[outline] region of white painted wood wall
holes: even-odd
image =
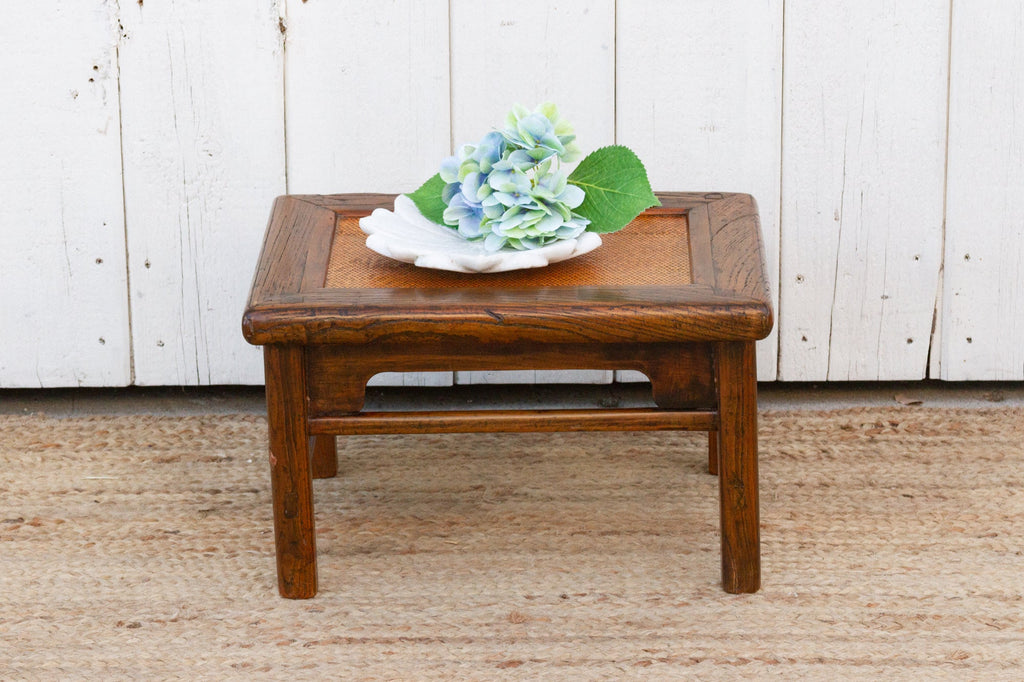
[[[759,202],[778,307],[776,332],[759,346],[759,374],[763,380],[1024,380],[1024,128],[1015,115],[1024,109],[1024,5],[1006,0],[868,0],[858,3],[821,3],[810,0],[591,0],[576,2],[479,3],[468,0],[131,0],[40,0],[10,4],[0,25],[0,256],[0,387],[243,384],[262,382],[259,351],[243,343],[238,324],[271,201],[276,194],[412,190],[457,143],[473,140],[498,123],[511,104],[554,100],[573,121],[586,150],[614,142],[630,145],[645,160],[655,189],[749,191]],[[399,384],[510,380],[490,374],[386,376]],[[610,381],[607,372],[558,374],[527,372],[511,380]]]

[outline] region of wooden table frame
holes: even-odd
[[[687,216],[692,282],[683,286],[604,286],[509,288],[325,288],[329,256],[338,220],[392,204],[392,195],[284,196],[275,201],[242,326],[247,341],[264,346],[272,490],[279,590],[285,598],[310,598],[317,590],[312,479],[337,475],[336,434],[594,430],[703,430],[709,432],[709,469],[719,475],[722,583],[728,593],[756,592],[760,585],[759,503],[758,499],[755,341],[770,333],[773,317],[756,204],[747,194],[664,193],[657,212]],[[407,413],[362,411],[367,379],[381,371],[501,370],[506,369],[636,369],[650,377],[656,409],[506,410]]]

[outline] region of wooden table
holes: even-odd
[[[726,592],[755,592],[760,586],[759,514],[757,461],[755,341],[769,334],[773,317],[756,205],[747,194],[660,193],[663,206],[646,212],[621,232],[604,236],[604,246],[589,254],[541,269],[477,276],[426,270],[386,259],[366,249],[357,218],[394,201],[390,195],[287,196],[276,199],[243,321],[245,339],[264,348],[272,490],[279,590],[287,598],[310,598],[317,590],[312,479],[337,473],[335,434],[596,430],[701,430],[709,432],[709,469],[719,474],[722,580]],[[510,369],[634,369],[651,379],[655,409],[504,410],[445,412],[363,412],[366,380],[380,371],[452,371]]]

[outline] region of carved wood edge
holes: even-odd
[[[243,336],[252,344],[277,343],[344,342],[343,335],[327,333],[332,321],[351,321],[354,316],[382,317],[391,306],[376,306],[374,290],[350,290],[355,304],[342,313],[329,290],[323,288],[337,219],[343,216],[365,215],[377,207],[393,204],[395,194],[348,194],[340,195],[285,195],[275,199],[242,323]],[[693,257],[694,284],[671,293],[674,302],[729,309],[729,315],[749,329],[735,338],[750,338],[749,321],[754,320],[756,338],[767,336],[773,325],[770,291],[764,274],[766,261],[755,201],[750,195],[733,193],[658,192],[663,205],[650,211],[661,214],[685,211],[690,221],[691,252],[706,254],[708,258]],[[516,290],[509,289],[509,301],[502,301],[502,309],[516,310]],[[469,305],[474,304],[472,292],[460,291],[453,294]],[[298,241],[303,248],[288,250],[288,244]],[[517,306],[524,311],[533,304]],[[734,337],[725,329],[725,339]],[[621,301],[607,307],[621,307]],[[459,322],[474,322],[464,317]],[[366,342],[355,337],[351,342]],[[407,314],[416,310],[404,308]]]

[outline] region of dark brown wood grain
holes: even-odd
[[[283,597],[313,597],[317,588],[312,479],[337,475],[336,434],[520,431],[697,429],[709,431],[708,470],[719,473],[723,588],[730,592],[756,592],[760,578],[754,341],[769,334],[773,317],[756,206],[747,194],[663,193],[654,214],[685,217],[686,239],[667,217],[665,231],[642,233],[645,245],[658,238],[689,246],[689,277],[620,280],[628,284],[609,285],[609,277],[592,277],[587,286],[533,281],[533,287],[506,276],[502,285],[466,285],[397,287],[374,268],[375,281],[364,286],[325,286],[332,242],[341,219],[347,220],[393,204],[394,195],[283,196],[275,202],[242,325],[246,340],[264,346],[273,504],[279,587]],[[650,377],[656,409],[362,412],[367,379],[380,372],[502,370],[507,369],[634,369]],[[652,254],[651,267],[673,274],[681,261]],[[345,284],[367,282],[354,277]]]
[[[713,296],[716,292],[715,286],[716,282],[714,264],[712,260],[711,243],[710,212],[707,202],[692,207],[687,214],[691,252],[691,270],[694,283],[706,287],[706,294]]]
[[[331,478],[337,476],[337,457],[336,440],[334,435],[319,435],[311,438],[311,469],[312,477],[316,479]]]
[[[718,473],[719,463],[717,431],[713,430],[709,432],[708,439],[708,473],[712,475],[717,475]]]
[[[766,265],[766,257],[756,203],[753,197],[743,194],[731,194],[712,204],[715,209],[709,212],[711,239],[711,259],[715,266],[715,287],[718,292],[727,292],[738,297],[745,296],[763,306],[764,335],[754,338],[762,338],[770,332],[773,323],[770,288]]]
[[[293,196],[283,196],[275,200],[258,262],[248,306],[252,308],[277,296],[309,291],[322,286],[326,265],[325,255],[329,252],[336,216],[318,205]]]
[[[339,417],[311,418],[310,428],[313,433],[348,435],[384,434],[397,433],[411,434],[502,432],[552,432],[585,430],[594,431],[705,430],[717,428],[717,413],[712,410],[672,410],[648,408],[633,409],[525,410],[432,411],[412,412],[365,412]]]
[[[383,207],[390,209],[393,205],[396,195],[383,193],[347,193],[349,194],[325,195],[293,195],[298,199],[328,210],[339,216],[366,215],[376,208]]]
[[[716,350],[717,382],[719,394],[718,470],[720,497],[721,554],[723,589],[731,593],[756,592],[760,586],[759,502],[756,385],[756,356],[753,342],[727,342],[719,344]]]
[[[264,352],[268,422],[269,453],[279,588],[280,595],[290,598],[311,598],[317,591],[315,530],[314,523],[305,378],[302,348],[294,346],[266,346]]]
[[[711,407],[715,404],[710,345],[693,343],[659,344],[597,344],[583,345],[548,343],[527,350],[522,343],[482,345],[456,341],[457,346],[425,337],[418,341],[410,338],[395,342],[354,345],[312,345],[307,350],[309,409],[313,417],[358,411],[362,409],[366,381],[379,372],[462,371],[483,371],[509,369],[632,369],[642,372],[651,379],[654,400],[660,407],[673,409]]]
[[[455,297],[446,290],[437,292],[430,304],[405,293],[382,300],[373,292],[356,292],[345,306],[309,297],[298,308],[287,305],[267,306],[246,316],[247,339],[256,344],[277,343],[319,344],[361,344],[413,335],[470,339],[478,343],[499,343],[523,341],[578,343],[597,342],[647,342],[741,340],[762,332],[770,309],[759,303],[730,301],[714,295],[664,301],[657,291],[640,301],[624,296],[618,301],[569,299],[554,292],[534,296],[528,304],[515,299],[516,291],[497,292],[488,297],[475,290]],[[603,292],[613,297],[616,292]]]
[[[373,206],[390,206],[392,195],[344,195],[281,198],[277,201],[243,321],[243,333],[251,343],[358,344],[396,336],[449,333],[483,343],[523,340],[561,342],[630,342],[738,340],[764,338],[771,328],[771,305],[764,282],[763,257],[753,201],[745,195],[658,194],[664,205],[656,211],[688,211],[695,283],[681,286],[488,288],[404,289],[327,289],[323,287],[337,215],[367,213]]]

